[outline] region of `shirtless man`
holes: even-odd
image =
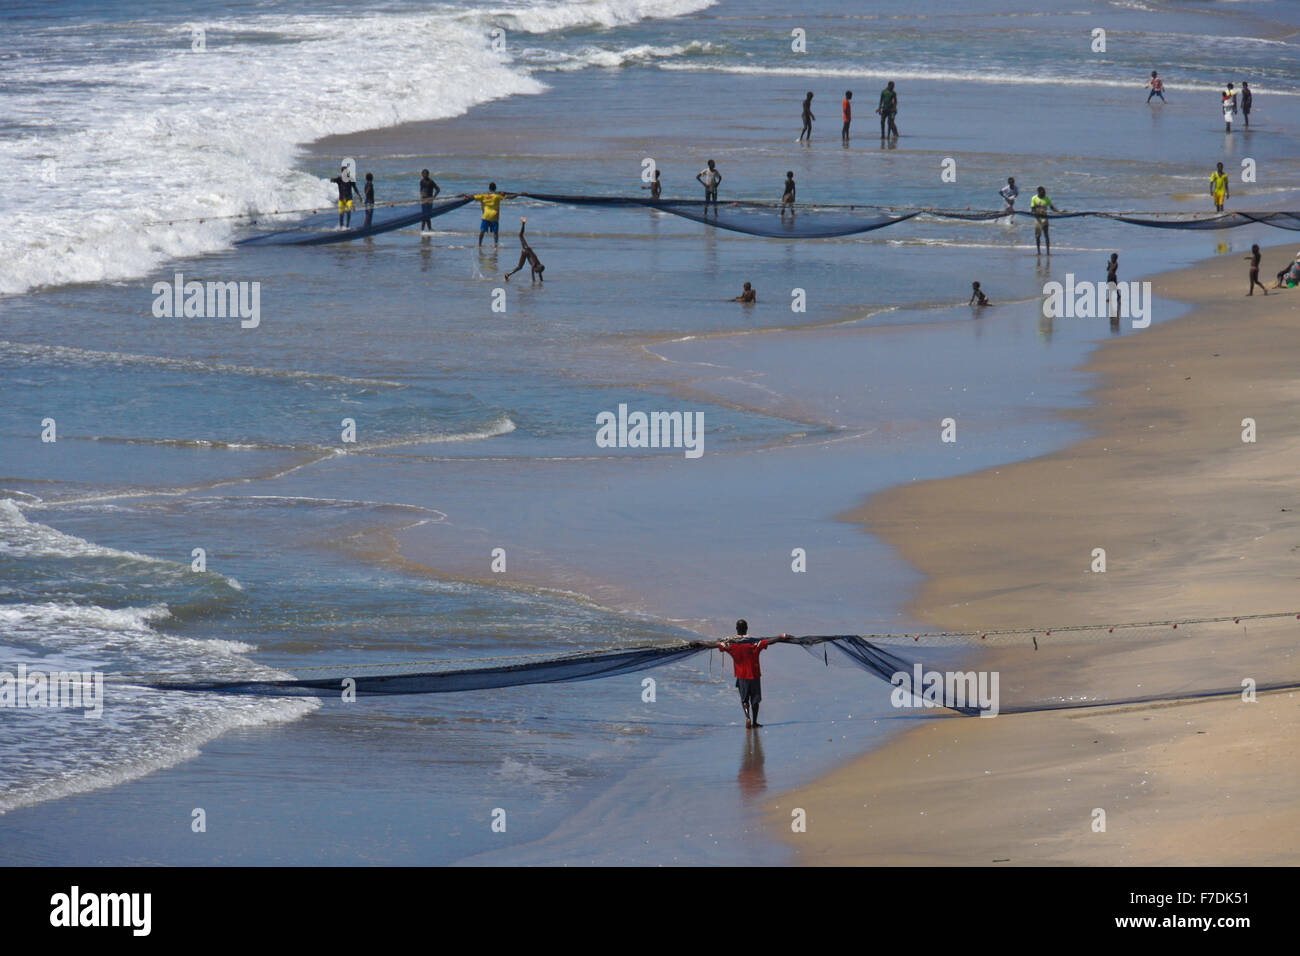
[[[431,178],[428,168],[422,170],[420,179],[418,183],[421,200],[421,219],[420,228],[421,232],[432,231],[431,221],[433,208],[432,200],[436,198],[441,191],[439,185]]]
[[[520,258],[515,268],[505,274],[504,279],[508,280],[511,275],[521,270],[526,261],[530,266],[532,279],[536,281],[544,281],[542,274],[545,267],[527,241],[524,235],[527,219],[521,217],[521,227],[519,235],[521,246]]]
[[[1161,99],[1162,103],[1166,102],[1164,94],[1164,87],[1162,79],[1158,75],[1158,71],[1153,70],[1151,74],[1151,78],[1146,85],[1150,90],[1147,101],[1149,104],[1153,97],[1157,96]]]
[[[812,126],[815,116],[812,111],[812,101],[814,94],[810,90],[807,94],[802,104],[802,126],[798,141],[810,143],[811,139]]]
[[[1122,294],[1118,279],[1119,258],[1117,253],[1112,253],[1106,264],[1107,303],[1108,311],[1112,320],[1117,319],[1122,302]]]
[[[729,300],[733,302],[740,302],[748,304],[756,303],[756,292],[752,287],[750,282],[744,282],[742,294]]]
[[[649,190],[651,198],[658,201],[661,197],[662,186],[660,175],[660,170],[656,168],[652,180],[648,185],[644,185],[640,188]]]
[[[786,179],[783,185],[783,190],[780,209],[781,218],[784,219],[787,209],[793,217],[794,210],[794,204],[796,200],[796,186],[793,171],[788,171]]]

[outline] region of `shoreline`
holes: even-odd
[[[1090,437],[1054,454],[956,477],[902,486],[875,496],[846,517],[879,536],[926,578],[907,606],[914,617],[942,630],[1058,626],[1284,611],[1296,603],[1300,497],[1290,480],[1300,462],[1300,426],[1285,349],[1300,315],[1300,296],[1256,297],[1243,314],[1245,263],[1231,253],[1152,278],[1154,295],[1194,306],[1190,313],[1130,339],[1101,343],[1082,370],[1099,376],[1085,408],[1060,413],[1089,429]],[[1004,715],[1001,720],[932,719],[813,784],[782,796],[767,819],[803,865],[1032,864],[1159,865],[1296,863],[1288,845],[1300,829],[1300,812],[1289,797],[1300,783],[1300,758],[1291,744],[1299,719],[1300,692],[1279,690],[1246,704],[1239,697]],[[1034,660],[1022,674],[1057,688],[1096,685],[1122,697],[1122,683],[1175,690],[1211,680],[1232,686],[1241,674],[1294,680],[1295,621],[1236,633],[1232,627],[1160,630],[1161,643],[1043,638],[1043,655],[1000,650],[983,658],[998,667]],[[808,833],[789,833],[789,807],[807,809]],[[1106,574],[1088,573],[1093,547],[1108,551]],[[1093,832],[1091,814],[1100,807],[1109,814],[1108,832]],[[1243,417],[1257,422],[1257,443],[1241,442]],[[1271,263],[1291,246],[1273,246],[1264,252]]]
[[[886,336],[894,330],[869,324],[875,316],[892,313],[933,314],[935,327],[966,325],[970,310],[959,302],[940,304],[925,298],[912,303],[877,305],[864,312],[849,309],[819,322],[665,332],[616,333],[603,338],[587,352],[616,355],[637,371],[619,386],[687,400],[700,399],[715,407],[779,418],[791,426],[789,434],[771,445],[731,452],[735,457],[751,457],[757,453],[837,443],[861,433],[862,429],[837,423],[824,409],[809,408],[806,401],[783,395],[779,401],[740,397],[720,385],[717,377],[692,369],[689,358],[664,354],[682,343],[740,342],[786,336],[815,336],[847,329]],[[567,563],[558,567],[511,572],[523,587],[570,594],[604,607],[693,630],[703,637],[725,636],[727,615],[702,612],[667,614],[662,601],[656,609],[646,594],[602,573],[604,567]],[[502,101],[481,105],[459,117],[441,120],[413,121],[367,131],[325,137],[304,145],[299,169],[305,172],[335,153],[363,154],[380,146],[431,139],[453,123],[468,127],[471,145],[485,134],[480,127],[501,128],[491,117],[510,105]],[[484,584],[493,583],[471,560],[429,562],[430,545],[413,534],[395,535],[376,556],[423,574]],[[535,556],[546,553],[536,542],[513,542],[513,547]],[[843,504],[834,503],[821,516],[828,522],[839,523]],[[460,144],[448,155],[460,160],[477,152]],[[896,604],[880,615],[881,621],[896,621],[902,607]],[[795,431],[796,426],[824,430],[824,434],[812,437]],[[1019,297],[998,302],[1005,309],[1023,304],[1028,300]],[[481,528],[467,532],[468,539],[488,541]],[[556,95],[553,88],[538,96]]]

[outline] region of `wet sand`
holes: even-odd
[[[1300,603],[1300,488],[1300,418],[1291,352],[1300,320],[1300,293],[1244,297],[1246,265],[1232,253],[1154,279],[1155,308],[1173,298],[1196,306],[1191,315],[1100,347],[1085,369],[1099,378],[1090,407],[1065,414],[1094,435],[1058,453],[973,474],[897,488],[874,497],[852,516],[927,575],[909,609],[934,628],[961,630],[1097,624],[1285,611]],[[1300,707],[1298,693],[1284,690],[1245,704],[1240,696],[924,722],[873,754],[775,802],[768,821],[809,864],[1294,864],[1300,756],[1294,745]],[[1283,622],[1149,629],[1143,641],[1111,637],[1107,630],[1042,639],[1042,653],[1016,675],[1023,685],[1043,680],[1042,695],[1106,688],[1114,698],[1131,692],[1160,694],[1296,680],[1300,624]],[[1271,276],[1295,250],[1283,245],[1266,251],[1262,273]],[[1032,657],[1023,644],[999,650],[988,667]],[[790,834],[792,807],[808,811],[808,833]],[[1090,572],[1093,548],[1106,548],[1107,572]],[[1245,418],[1255,419],[1257,442],[1241,440]],[[1096,809],[1106,810],[1107,831],[1093,831]]]

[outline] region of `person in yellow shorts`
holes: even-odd
[[[340,175],[332,178],[330,182],[336,184],[338,188],[338,201],[339,223],[340,228],[350,227],[351,214],[354,207],[354,194],[359,196],[360,192],[358,185],[350,176],[349,167],[345,164],[340,167]]]
[[[1223,212],[1225,201],[1229,194],[1228,178],[1224,170],[1223,162],[1218,162],[1216,171],[1212,175],[1210,180],[1211,190],[1216,212]]]
[[[499,243],[500,203],[507,198],[512,198],[515,194],[497,192],[497,186],[496,182],[490,182],[488,193],[476,194],[471,197],[480,203],[482,211],[478,244],[481,247],[484,234],[490,232],[494,239],[494,246]]]

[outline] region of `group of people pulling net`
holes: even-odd
[[[725,230],[766,238],[808,239],[846,237],[894,225],[920,216],[943,220],[989,221],[1017,215],[1010,205],[1000,210],[978,211],[887,207],[859,204],[795,204],[791,188],[780,202],[752,200],[718,201],[715,188],[702,200],[666,199],[652,191],[651,196],[614,196],[498,191],[494,182],[485,193],[460,195],[438,201],[438,190],[417,200],[367,204],[362,224],[352,225],[350,200],[341,200],[337,224],[335,211],[317,212],[283,228],[272,229],[241,239],[238,245],[318,245],[352,241],[419,224],[427,232],[433,220],[475,201],[481,206],[479,238],[491,233],[497,241],[502,200],[519,197],[550,204],[591,207],[647,208]],[[1300,212],[1218,212],[1208,215],[1091,211],[1061,211],[1048,202],[1033,204],[1029,213],[1036,223],[1083,217],[1103,218],[1140,226],[1167,229],[1225,229],[1256,223],[1300,232]]]

